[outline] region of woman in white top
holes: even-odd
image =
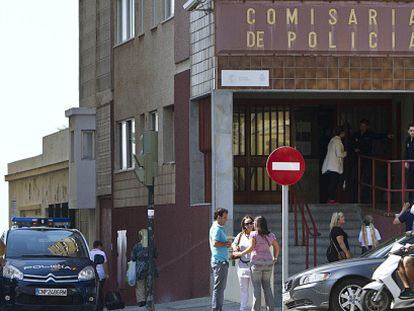
[[[249,264],[250,260],[250,254],[247,254],[239,258],[238,267],[238,275],[240,287],[240,311],[246,311],[250,309],[248,305],[249,295],[249,291],[250,279],[251,277]],[[237,235],[232,244],[232,248],[234,252],[239,252],[244,250],[250,246],[250,242],[249,238],[250,234],[254,227],[254,221],[252,217],[247,215],[241,220],[241,227],[242,231]]]
[[[336,203],[336,195],[338,184],[339,184],[340,176],[343,172],[343,160],[347,154],[343,145],[342,140],[345,136],[345,132],[342,128],[338,127],[333,131],[333,136],[328,145],[327,149],[327,153],[322,166],[322,173],[327,179],[327,185],[328,203]]]
[[[363,222],[359,235],[359,242],[361,243],[362,253],[363,254],[369,250],[376,247],[380,242],[381,241],[381,237],[379,232],[374,226],[373,221],[373,217],[370,215],[366,215]]]

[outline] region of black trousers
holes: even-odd
[[[327,188],[328,200],[337,200],[337,192],[338,186],[340,179],[340,174],[336,172],[328,171],[326,172],[327,178]]]
[[[102,311],[104,307],[104,289],[105,279],[99,281],[99,292],[98,297],[97,306],[96,310],[98,311]]]
[[[406,188],[410,189],[414,189],[414,170],[413,170],[410,168],[407,172],[407,183]],[[414,192],[409,192],[408,196],[410,204],[414,204]]]

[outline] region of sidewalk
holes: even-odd
[[[187,300],[177,301],[168,303],[158,304],[154,307],[156,311],[175,311],[179,310],[194,311],[211,311],[211,297],[202,297],[204,298],[199,298]],[[240,307],[238,303],[231,302],[226,300],[222,311],[239,311]],[[146,310],[145,306],[140,308],[135,306],[136,307],[127,307],[123,310],[132,311],[142,311]],[[281,311],[281,308],[276,308],[276,311]]]

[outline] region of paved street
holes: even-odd
[[[207,311],[211,310],[211,297],[204,297],[195,299],[179,301],[169,303],[159,304],[156,305],[156,311],[170,311],[175,310],[198,311]],[[224,307],[224,311],[239,311],[239,304],[227,301],[226,300]],[[132,311],[144,311],[145,309],[144,307],[140,308],[136,307],[126,307],[125,310]],[[281,308],[277,308],[276,311],[281,311]]]

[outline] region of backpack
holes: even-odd
[[[125,304],[119,292],[111,291],[105,295],[105,305],[108,310],[124,309],[125,308]]]

